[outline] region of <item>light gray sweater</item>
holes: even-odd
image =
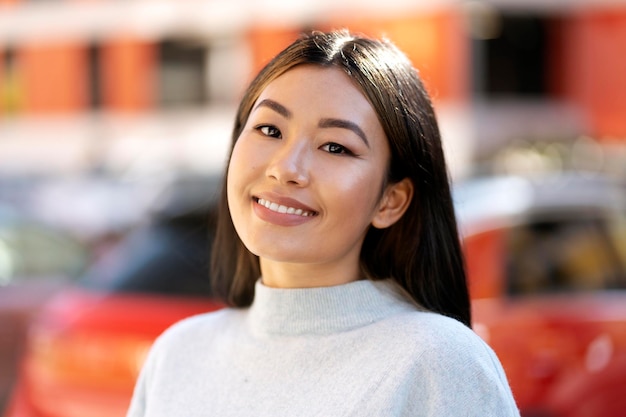
[[[128,417],[265,416],[269,417],[394,416],[506,417],[519,415],[502,367],[492,350],[472,331],[457,321],[437,314],[421,311],[405,298],[392,282],[359,281],[334,287],[306,289],[275,289],[264,286],[259,281],[256,286],[254,304],[248,309],[227,309],[186,319],[170,328],[155,342],[138,380]]]

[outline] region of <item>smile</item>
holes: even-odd
[[[260,198],[256,199],[257,203],[263,206],[269,210],[272,211],[283,214],[290,214],[305,217],[313,216],[317,213],[308,211],[298,208],[289,207],[282,205]]]

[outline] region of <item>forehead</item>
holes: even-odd
[[[319,104],[324,104],[330,110],[344,106],[352,107],[356,110],[368,112],[375,115],[375,110],[371,105],[368,99],[356,82],[340,68],[332,66],[328,67],[312,64],[301,64],[288,70],[272,80],[263,88],[256,102],[265,98],[281,96],[285,100],[290,100],[294,102],[308,100],[310,107]]]
[[[354,118],[378,122],[378,116],[375,109],[357,83],[339,67],[327,67],[311,64],[302,64],[289,69],[268,83],[262,90],[255,102],[258,103],[266,99],[276,100],[287,107],[294,107],[294,110],[303,110],[313,116]]]

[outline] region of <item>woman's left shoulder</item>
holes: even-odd
[[[428,396],[423,401],[434,401],[431,405],[440,412],[435,415],[451,415],[448,411],[452,409],[466,409],[467,415],[496,416],[520,416],[503,368],[496,354],[486,342],[470,328],[457,320],[439,314],[426,312],[407,313],[404,318],[398,321],[398,325],[403,327],[403,332],[410,340],[404,340],[405,346],[409,346],[410,363],[406,364],[415,382],[416,396],[421,396],[425,392],[439,392],[443,390],[455,393],[454,400],[448,400],[436,404],[433,396]]]
[[[394,326],[396,333],[403,334],[406,338],[403,342],[414,352],[416,356],[431,363],[446,364],[452,367],[472,367],[472,364],[492,369],[499,375],[501,371],[501,365],[495,353],[483,339],[469,327],[457,320],[437,313],[418,311],[401,315],[396,318]]]
[[[404,314],[396,318],[396,325],[403,327],[403,332],[414,336],[418,336],[422,341],[425,338],[435,344],[441,345],[440,347],[445,348],[450,340],[456,340],[455,346],[478,347],[484,347],[486,345],[482,338],[469,327],[457,320],[453,318],[436,313],[423,311],[416,311]]]

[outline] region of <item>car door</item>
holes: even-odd
[[[622,393],[626,386],[626,237],[623,218],[602,212],[579,210],[568,212],[533,213],[504,227],[494,228],[464,239],[474,311],[474,328],[494,349],[502,362],[521,410],[525,415],[578,416],[621,416],[626,406]]]

